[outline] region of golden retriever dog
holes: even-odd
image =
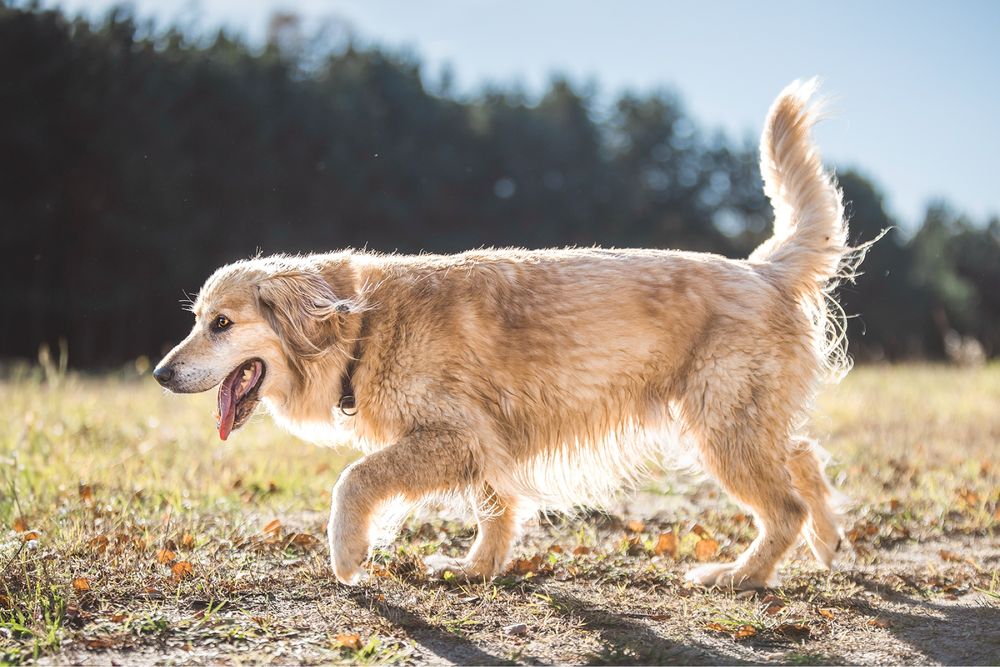
[[[331,444],[345,432],[365,456],[344,470],[333,488],[328,535],[332,567],[339,581],[354,584],[362,573],[382,511],[389,503],[448,493],[469,499],[478,523],[478,535],[465,559],[434,559],[431,569],[467,578],[486,579],[504,570],[523,520],[541,507],[570,509],[600,500],[640,475],[672,441],[696,454],[701,466],[755,516],[760,535],[736,561],[701,566],[688,573],[691,582],[740,590],[771,585],[778,563],[802,535],[821,565],[830,566],[840,537],[820,456],[802,430],[807,410],[822,379],[847,369],[841,311],[831,296],[832,286],[859,262],[864,248],[849,248],[841,193],[810,139],[817,108],[809,102],[815,84],[792,83],[770,108],[759,151],[765,191],[774,205],[774,235],[743,261],[699,253],[644,249],[479,250],[451,256],[400,256],[350,250],[318,255],[261,257],[224,266],[207,280],[192,307],[196,322],[189,336],[161,360],[153,375],[173,392],[202,392],[218,386],[218,433],[224,439],[247,422],[260,402],[285,429],[313,442]]]

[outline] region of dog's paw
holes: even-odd
[[[707,587],[714,587],[724,590],[753,590],[769,587],[768,575],[762,576],[757,573],[747,572],[736,563],[713,563],[694,568],[686,574],[685,579],[690,582]]]
[[[368,544],[362,540],[339,540],[334,537],[329,541],[330,551],[330,560],[332,568],[338,580],[345,585],[355,585],[360,582],[365,572],[363,566],[368,556]]]
[[[335,555],[331,556],[331,565],[335,575],[339,582],[346,585],[353,586],[361,582],[365,571],[362,566],[364,561],[340,558]]]
[[[493,572],[486,572],[485,569],[465,559],[456,558],[435,554],[425,558],[424,563],[429,577],[461,582],[483,582],[493,577]]]

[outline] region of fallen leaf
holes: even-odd
[[[672,558],[676,558],[678,550],[678,541],[676,536],[672,531],[667,533],[663,533],[659,535],[653,550],[655,555],[660,555],[669,554]]]
[[[573,555],[586,555],[591,553],[591,548],[583,545],[578,545],[580,546],[575,547],[573,551]]]
[[[554,553],[560,554],[563,553],[563,549],[560,545],[556,544],[554,544],[549,547],[548,551]]]
[[[706,629],[716,632],[725,633],[729,634],[729,630],[722,625],[716,622],[711,622],[706,625]]]
[[[295,533],[290,540],[291,543],[304,548],[310,548],[318,545],[322,542],[316,537],[307,533]]]
[[[511,568],[515,574],[522,575],[536,572],[541,564],[541,557],[537,555],[530,559],[519,558],[515,559]]]
[[[804,638],[809,636],[810,632],[808,626],[801,624],[786,623],[777,626],[774,628],[774,632],[783,636],[793,638]]]
[[[89,649],[105,649],[113,647],[115,644],[114,638],[110,637],[97,637],[93,638],[88,638],[84,640],[84,645]]]
[[[341,633],[336,636],[335,640],[340,646],[346,648],[356,651],[360,650],[363,646],[359,633]]]
[[[110,620],[115,623],[122,623],[129,617],[125,614],[119,613],[115,613],[110,616]]]
[[[370,572],[373,576],[386,578],[392,576],[392,571],[385,567],[376,563],[372,563],[370,566]]]
[[[630,531],[636,533],[642,533],[645,529],[645,525],[642,521],[636,520],[631,520],[626,523],[626,528]]]
[[[868,623],[869,626],[886,629],[891,627],[891,622],[885,619],[881,618],[873,618]]]
[[[818,609],[818,614],[830,620],[835,620],[835,615],[832,609],[820,608],[822,609]]]
[[[108,537],[104,535],[100,535],[89,540],[88,545],[99,554],[103,554],[107,549],[110,542]]]
[[[26,522],[22,517],[18,517],[13,521],[12,528],[15,532],[22,533],[28,531],[28,527]]]
[[[940,557],[945,561],[949,562],[964,563],[968,564],[979,570],[981,569],[978,563],[970,556],[963,556],[952,551],[942,549],[939,552]]]
[[[192,548],[195,543],[195,539],[191,534],[185,533],[181,539],[181,545],[187,548]]]
[[[976,506],[979,502],[979,498],[978,494],[971,490],[967,489],[963,489],[957,492],[959,496],[968,506]]]
[[[696,524],[692,527],[692,532],[700,537],[707,539],[711,537],[710,533],[700,524]]]
[[[697,560],[702,562],[710,560],[717,554],[718,548],[718,542],[712,539],[706,539],[702,538],[695,546],[695,556]]]
[[[772,616],[775,615],[785,608],[786,604],[781,598],[773,594],[769,594],[763,598],[761,602],[764,607],[764,612],[768,615]]]
[[[736,639],[743,639],[755,636],[757,634],[757,630],[754,626],[750,625],[742,625],[737,628],[736,634],[735,632],[734,637]]]
[[[673,617],[668,614],[655,614],[635,613],[633,614],[624,614],[627,616],[657,621],[664,621],[669,620]]]
[[[187,561],[177,561],[171,568],[172,573],[176,578],[180,579],[193,574],[193,565]]]
[[[263,529],[264,534],[271,535],[275,535],[279,534],[282,525],[280,520],[274,519],[266,525]]]
[[[73,580],[72,585],[75,591],[80,592],[85,592],[90,590],[90,585],[88,579],[81,577]]]
[[[176,559],[176,553],[168,549],[161,549],[157,551],[156,557],[158,561],[162,564],[168,564]]]

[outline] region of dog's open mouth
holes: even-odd
[[[266,370],[263,362],[257,358],[245,362],[230,373],[219,386],[218,401],[217,427],[221,439],[225,441],[231,432],[241,427],[252,415],[259,401],[258,391]]]

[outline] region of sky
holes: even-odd
[[[208,30],[225,25],[258,44],[264,39],[268,19],[276,9],[302,15],[306,30],[332,20],[349,26],[359,41],[413,54],[424,63],[424,72],[435,81],[445,64],[452,69],[457,94],[472,95],[486,83],[519,84],[530,94],[538,94],[556,72],[578,84],[596,83],[599,100],[609,101],[622,91],[675,90],[699,126],[740,139],[758,134],[771,99],[792,79],[819,75],[831,115],[816,131],[825,159],[840,168],[855,167],[874,179],[886,196],[889,211],[908,229],[919,222],[929,201],[942,198],[979,221],[1000,213],[1000,0],[927,1],[909,0],[767,1],[745,2],[700,1],[469,0],[133,0],[136,15]],[[116,0],[48,0],[42,4],[100,17]]]

